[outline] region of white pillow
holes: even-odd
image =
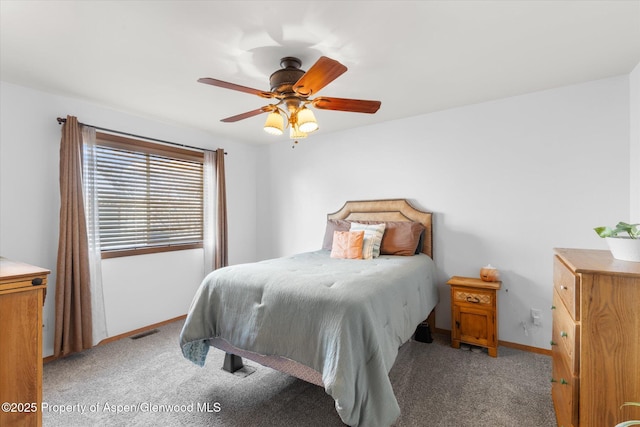
[[[364,238],[362,255],[363,259],[371,259],[380,256],[380,247],[386,224],[382,223],[380,224],[363,224],[353,222],[350,226],[350,231],[364,231]]]

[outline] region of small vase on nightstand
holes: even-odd
[[[483,281],[488,282],[495,282],[500,280],[499,277],[499,271],[490,264],[480,269],[480,277]]]

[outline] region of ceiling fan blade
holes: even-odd
[[[366,113],[372,114],[378,111],[381,105],[381,101],[362,100],[327,97],[318,97],[311,102],[313,106],[319,109],[353,112]]]
[[[271,110],[267,107],[261,107],[261,108],[243,113],[220,120],[227,123],[239,121],[248,118],[258,115],[262,113],[270,111]]]
[[[347,67],[337,61],[324,56],[321,56],[318,60],[293,86],[294,91],[303,96],[310,96],[315,94],[328,84],[347,71]]]
[[[275,95],[273,93],[251,88],[244,86],[211,78],[199,78],[198,82],[215,86],[224,88],[243,92],[256,95],[265,98],[271,98]]]

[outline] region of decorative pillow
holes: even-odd
[[[350,231],[350,222],[346,220],[336,219],[331,219],[327,221],[324,239],[322,249],[328,250],[332,250],[332,245],[334,233],[336,231]]]
[[[364,231],[364,236],[363,251],[362,255],[363,259],[370,259],[378,257],[380,254],[380,250],[381,244],[385,230],[385,223],[375,224],[366,224],[354,222],[350,227],[350,231]]]
[[[421,223],[415,222],[393,221],[395,222],[386,222],[386,229],[381,244],[380,253],[386,255],[412,256],[417,253],[421,252],[420,244],[422,235],[426,228]]]
[[[362,259],[362,253],[364,237],[364,231],[334,231],[332,246],[330,257],[332,258],[355,259]]]
[[[361,224],[379,224],[384,223],[386,227],[382,239],[380,250],[380,255],[391,255],[410,256],[421,252],[423,235],[425,228],[421,223],[408,221],[360,221]],[[325,236],[323,243],[323,249],[328,250],[332,250],[333,231],[349,231],[352,221],[337,219],[331,219],[327,221]]]

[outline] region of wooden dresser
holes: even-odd
[[[42,326],[42,309],[44,301],[49,270],[0,258],[0,405],[0,426],[42,426],[41,408],[42,400]]]
[[[612,427],[625,420],[640,419],[640,407],[620,407],[626,401],[640,401],[640,263],[616,260],[606,250],[555,249],[553,270],[554,284],[552,313],[553,321],[551,346],[553,358],[552,379],[552,394],[558,426],[571,427]]]

